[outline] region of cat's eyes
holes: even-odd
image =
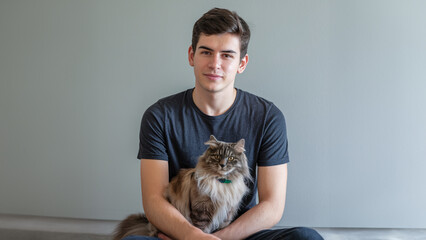
[[[212,155],[212,158],[216,160],[221,160],[222,159],[221,155]],[[230,156],[229,158],[228,156],[228,161],[232,161],[236,159],[232,156]]]

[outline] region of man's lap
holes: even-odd
[[[122,239],[123,240],[161,240],[161,239],[156,237],[140,236],[128,236]]]
[[[295,227],[297,228],[280,229],[266,230],[260,231],[250,236],[245,240],[262,240],[266,239],[271,240],[322,240],[324,239],[314,229],[302,227]],[[128,236],[122,240],[158,240],[160,239],[155,237],[137,236]]]
[[[256,233],[245,239],[248,240],[261,240],[265,239],[272,240],[323,240],[323,239],[319,233],[313,229],[304,227],[297,227],[295,228],[279,229],[263,230]]]

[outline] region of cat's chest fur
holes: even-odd
[[[197,179],[197,173],[195,173],[198,188],[201,194],[209,196],[212,202],[224,204],[230,206],[234,206],[239,204],[242,198],[248,190],[243,178],[232,179],[230,183],[224,183],[219,181],[217,177],[212,177]]]
[[[207,197],[212,203],[214,207],[213,215],[211,217],[211,221],[210,225],[205,228],[212,230],[224,227],[224,223],[228,224],[234,217],[238,209],[242,199],[248,190],[247,186],[245,185],[244,178],[240,178],[232,179],[231,182],[227,183],[220,182],[217,177],[210,177],[206,178],[197,180],[198,190],[201,196],[203,195]]]

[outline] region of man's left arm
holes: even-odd
[[[244,239],[253,234],[261,230],[268,229],[272,227],[280,221],[284,210],[286,193],[287,177],[287,164],[282,164],[278,165],[258,167],[258,184],[259,204],[258,204],[246,212],[227,227],[215,233],[216,236],[222,239]]]

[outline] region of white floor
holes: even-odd
[[[110,239],[110,235],[119,221],[97,220],[77,219],[31,216],[24,216],[0,214],[0,239],[26,240],[26,239],[37,240],[48,240],[52,239],[71,240],[83,240],[87,239],[98,240],[105,240]],[[426,229],[376,229],[342,228],[314,228],[327,240],[420,240],[426,240]]]
[[[314,228],[327,240],[360,240],[358,239],[367,240],[426,240],[426,229],[382,229],[350,228]]]
[[[0,229],[12,229],[17,230],[36,231],[59,232],[72,233],[95,234],[99,234],[103,235],[110,234],[115,227],[118,221],[98,220],[77,219],[67,218],[42,217],[38,216],[30,216],[12,215],[0,214]]]

